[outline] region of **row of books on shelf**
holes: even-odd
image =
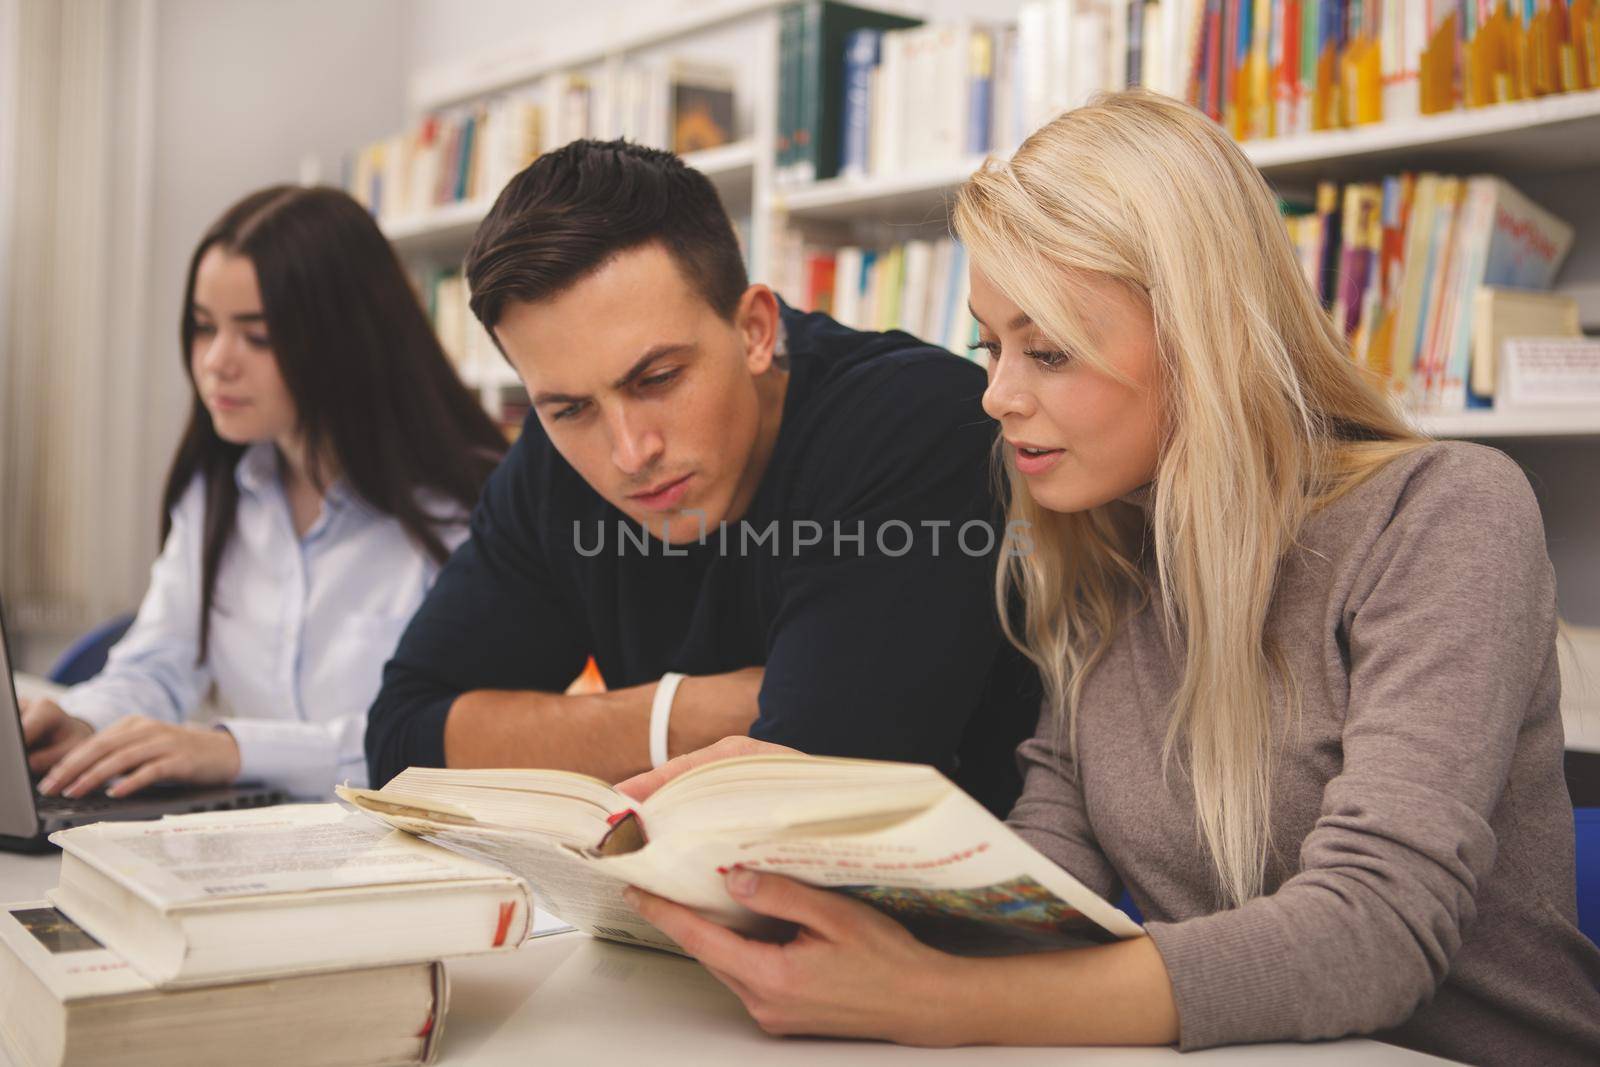
[[[864,330],[901,330],[970,358],[978,358],[969,347],[976,340],[976,325],[968,309],[969,288],[966,250],[950,237],[910,240],[876,247],[814,245],[795,234],[785,238],[775,263],[774,288],[805,311],[822,311],[846,326]]]
[[[925,25],[827,0],[807,0],[784,9],[780,21],[776,167],[779,180],[790,183],[933,168],[993,151],[1007,151],[1057,113],[1084,104],[1096,91],[1141,86],[1186,99],[1242,140],[1305,133],[1600,87],[1600,0],[1385,0],[1030,0],[1020,6],[1015,24],[954,23]]]
[[[809,0],[786,7],[780,14],[776,174],[786,184],[948,166],[991,151],[1007,151],[1061,110],[1083,103],[1095,91],[1141,84],[1174,94],[1182,93],[1181,68],[1175,66],[1170,42],[1176,39],[1178,4],[1124,0],[1031,0],[1021,6],[1016,24],[961,22],[927,24],[827,0]]]
[[[687,154],[733,142],[735,138],[735,71],[729,66],[675,59],[633,62],[594,78],[571,72],[552,73],[530,88],[427,116],[409,130],[363,147],[346,161],[345,188],[384,222],[416,216],[454,202],[491,200],[509,180],[542,152],[580,138],[625,136],[639,143]]]
[[[1241,139],[1282,136],[1484,106],[1558,93],[1600,88],[1600,6],[1593,0],[1216,0],[1160,0],[1183,7],[1184,53],[1189,59],[1186,98]]]
[[[1500,369],[1499,341],[1509,335],[1577,335],[1577,308],[1573,299],[1539,292],[1550,287],[1572,243],[1573,229],[1499,177],[1404,173],[1370,183],[1320,184],[1313,204],[1285,206],[1286,224],[1307,279],[1349,342],[1352,358],[1384,379],[1415,411],[1446,412],[1494,405]]]

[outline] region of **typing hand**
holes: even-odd
[[[729,894],[751,910],[796,924],[797,936],[782,945],[750,939],[701,917],[691,910],[633,887],[625,895],[641,916],[675,940],[735,993],[761,1028],[770,1034],[805,1034],[882,1039],[917,1045],[961,1044],[962,970],[965,961],[922,945],[896,923],[859,901],[774,875],[735,869],[726,876]]]
[[[27,750],[30,771],[37,775],[46,773],[74,748],[94,734],[94,727],[69,715],[52,699],[41,697],[36,699],[23,699],[19,701],[25,746]]]
[[[39,786],[40,793],[79,797],[122,775],[121,779],[105,791],[111,796],[126,796],[157,782],[171,781],[213,785],[232,783],[241,769],[238,747],[231,733],[221,729],[202,729],[158,721],[141,716],[128,716],[81,742],[56,764]]]
[[[742,736],[728,736],[708,746],[674,758],[656,768],[619,782],[614,788],[636,800],[643,800],[672,779],[698,766],[718,760],[738,756],[769,754],[800,754],[795,749]]]

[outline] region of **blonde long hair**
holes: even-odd
[[[1088,278],[1118,282],[1150,308],[1157,340],[1161,438],[1149,521],[1139,509],[1116,501],[1079,514],[1051,514],[1030,498],[1026,482],[1010,470],[1009,519],[1029,521],[1034,551],[1003,558],[995,589],[1008,634],[1041,670],[1049,704],[1062,718],[1075,756],[1078,703],[1085,680],[1147,588],[1138,559],[1149,538],[1169,638],[1181,647],[1183,663],[1163,754],[1164,769],[1177,752],[1193,784],[1200,835],[1213,860],[1223,903],[1239,904],[1261,893],[1269,854],[1274,735],[1272,683],[1279,683],[1292,710],[1298,697],[1281,653],[1266,639],[1266,619],[1281,565],[1306,516],[1420,440],[1347,356],[1343,340],[1305,282],[1265,181],[1223,131],[1197,111],[1154,93],[1131,91],[1100,96],[1088,106],[1065,113],[1029,137],[1009,161],[990,160],[960,189],[953,222],[977,269],[1033,319],[1045,336],[1104,370],[1078,314]],[[1021,599],[1021,619],[1011,623],[1013,589]]]

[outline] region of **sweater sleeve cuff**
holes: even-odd
[[[1179,1017],[1181,1051],[1188,1051],[1235,1043],[1301,1039],[1301,1006],[1291,967],[1291,950],[1271,912],[1270,902],[1260,897],[1242,907],[1175,923],[1150,922],[1145,928],[1162,957],[1168,973]]]

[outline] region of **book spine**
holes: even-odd
[[[975,30],[971,34],[969,80],[968,113],[964,151],[968,154],[979,154],[989,151],[992,141],[992,128],[991,121],[995,83],[994,39],[987,31]]]
[[[871,72],[878,66],[882,31],[874,29],[863,29],[852,32],[847,39],[845,54],[844,85],[844,110],[839,172],[841,176],[858,177],[866,175],[869,164],[869,141],[871,130]]]
[[[798,27],[800,15],[800,4],[791,4],[781,10],[779,19],[778,78],[777,92],[778,112],[775,135],[776,176],[783,180],[790,180],[795,161],[793,137],[795,126],[798,85]]]
[[[1224,121],[1223,98],[1223,84],[1225,69],[1223,41],[1225,30],[1223,0],[1209,0],[1210,5],[1205,34],[1205,110],[1209,117],[1220,124]]]
[[[796,121],[793,137],[794,145],[794,180],[802,183],[814,181],[823,176],[818,171],[817,130],[821,67],[823,0],[810,0],[802,5],[799,29]]]
[[[1146,7],[1145,0],[1130,0],[1127,10],[1126,62],[1124,76],[1124,84],[1130,88],[1143,85],[1145,54],[1145,23]]]

